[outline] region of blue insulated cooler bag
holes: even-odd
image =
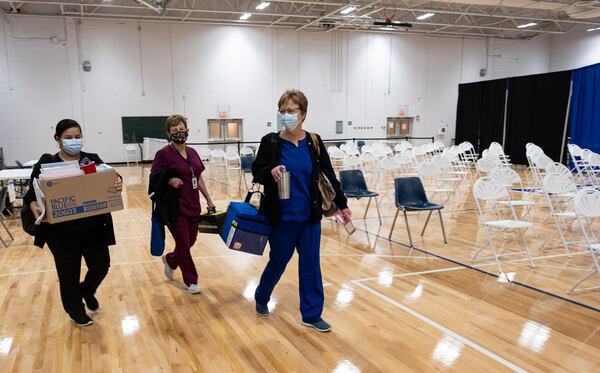
[[[257,192],[249,192],[244,202],[231,202],[228,207],[223,227],[220,234],[229,249],[257,255],[262,255],[271,232],[271,227],[270,222],[267,217],[260,215],[257,208],[249,203],[251,197],[253,193],[263,193]]]

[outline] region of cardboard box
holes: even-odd
[[[47,180],[39,180],[40,187],[44,195],[45,201],[45,221],[51,224],[63,222],[106,213],[124,209],[121,193],[115,190],[114,185],[117,175],[115,171],[108,171],[71,177]]]

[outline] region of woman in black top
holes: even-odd
[[[34,244],[41,248],[47,243],[53,255],[59,280],[61,299],[65,310],[69,315],[72,322],[79,326],[87,326],[94,323],[85,310],[83,300],[91,312],[96,311],[100,306],[94,295],[98,287],[108,272],[110,261],[108,245],[115,245],[115,237],[111,214],[103,214],[55,224],[41,223],[36,229]],[[57,124],[54,138],[60,147],[60,151],[53,155],[44,153],[33,169],[29,189],[24,199],[24,203],[30,207],[36,219],[41,212],[33,187],[33,179],[40,176],[41,164],[77,160],[80,164],[93,162],[97,164],[103,163],[97,154],[82,152],[83,140],[81,128],[76,121],[69,119],[63,119]],[[84,281],[80,283],[81,261],[82,256],[85,260],[88,268]],[[120,177],[115,182],[114,186],[117,191],[122,192],[122,181]]]

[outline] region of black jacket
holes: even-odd
[[[179,189],[171,187],[168,183],[169,179],[174,177],[178,177],[178,173],[174,169],[166,168],[165,169],[159,170],[151,174],[149,183],[148,192],[153,203],[153,215],[158,217],[159,220],[162,225],[175,224],[179,213]]]
[[[279,207],[279,197],[277,185],[271,174],[271,170],[280,164],[281,148],[281,140],[278,133],[271,133],[264,136],[259,147],[256,158],[252,166],[253,181],[264,186],[265,197],[261,204],[261,214],[266,215],[274,225],[279,221],[280,214]],[[347,208],[347,199],[342,191],[332,166],[331,161],[324,145],[319,135],[316,135],[320,148],[320,157],[317,159],[316,147],[311,138],[310,134],[306,131],[306,137],[308,142],[308,146],[312,151],[309,152],[313,166],[312,174],[311,197],[312,201],[311,210],[311,222],[315,223],[321,220],[323,215],[322,206],[322,198],[318,186],[317,177],[322,171],[331,183],[336,193],[335,202],[339,209],[343,209]]]
[[[42,223],[36,227],[34,245],[43,248],[46,242],[47,233],[49,229],[56,229],[69,232],[79,233],[83,230],[100,228],[103,230],[106,246],[116,245],[113,222],[111,213],[99,215],[55,224]],[[32,202],[36,200],[33,184],[33,179],[38,178],[41,172],[41,165],[46,163],[61,162],[62,160],[57,153],[53,155],[47,153],[42,155],[33,168],[28,190],[24,198],[24,204],[28,205]],[[87,158],[97,164],[104,163],[97,154],[91,153],[81,152],[81,159]]]

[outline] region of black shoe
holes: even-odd
[[[262,305],[258,303],[256,303],[256,311],[257,315],[262,316],[268,316],[269,314],[269,310],[267,305]]]
[[[85,302],[87,308],[92,312],[94,312],[98,310],[99,308],[99,304],[97,300],[94,295],[83,295],[83,298]]]
[[[78,311],[78,313],[74,313],[69,315],[70,316],[70,320],[76,325],[80,327],[85,327],[94,324],[93,320],[84,312],[79,313]]]
[[[330,324],[321,319],[322,320],[320,320],[316,322],[310,323],[302,321],[303,326],[311,327],[315,329],[320,332],[327,332],[331,331],[332,328]]]

